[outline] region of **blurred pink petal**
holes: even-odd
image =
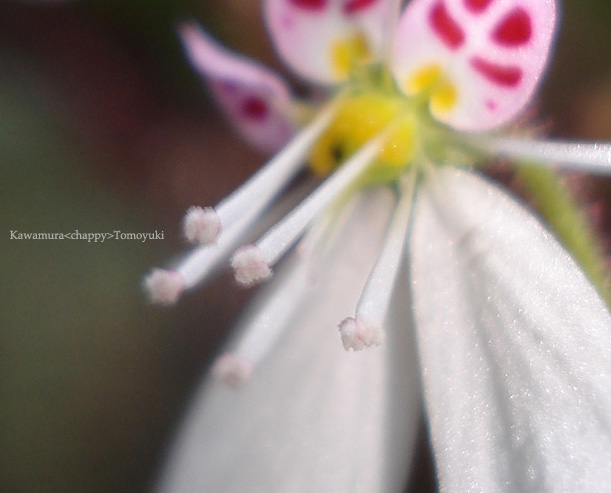
[[[231,122],[249,143],[265,151],[274,151],[283,146],[293,134],[295,127],[291,113],[291,97],[288,87],[280,77],[253,61],[231,53],[216,42],[195,23],[186,23],[181,25],[179,31],[186,52],[193,65],[206,80],[217,102]]]
[[[384,31],[387,24],[392,0],[265,0],[265,14],[270,33],[277,50],[284,60],[296,73],[313,82],[326,84],[337,83],[345,80],[350,74],[338,67],[337,52],[342,50],[342,43],[350,43],[357,35],[374,57],[380,54],[383,47]]]

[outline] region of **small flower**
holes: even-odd
[[[244,185],[214,208],[191,208],[185,219],[185,238],[200,245],[173,270],[155,269],[145,282],[153,301],[169,304],[197,284],[234,251],[231,263],[241,284],[249,286],[269,278],[280,259],[288,257],[239,324],[231,350],[219,358],[177,442],[160,489],[170,491],[399,491],[418,424],[421,381],[440,487],[447,491],[607,491],[611,484],[611,317],[599,294],[565,250],[530,213],[492,183],[464,168],[496,156],[604,173],[611,172],[610,144],[540,141],[503,134],[502,127],[519,115],[531,98],[546,66],[556,24],[555,0],[412,0],[399,17],[400,0],[265,0],[265,18],[279,54],[300,76],[335,92],[325,105],[294,100],[285,82],[254,62],[229,53],[192,23],[179,28],[187,54],[231,123],[251,142],[265,149],[282,149]],[[305,163],[327,180],[254,244],[238,247],[243,237]],[[339,321],[340,339],[328,328]]]

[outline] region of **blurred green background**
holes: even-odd
[[[75,1],[62,3],[4,1],[0,5],[0,305],[0,492],[142,491],[150,488],[172,434],[195,386],[247,295],[234,287],[227,276],[189,295],[171,310],[148,306],[140,288],[141,279],[152,265],[163,265],[181,250],[179,226],[183,211],[194,203],[214,204],[254,171],[264,158],[240,142],[216,115],[198,80],[183,58],[173,28],[180,19],[197,18],[226,44],[283,71],[266,37],[258,0],[193,1],[163,0]],[[564,137],[611,140],[611,5],[608,0],[565,0],[556,53],[533,113],[549,134]],[[164,240],[142,242],[109,240],[102,244],[83,241],[10,241],[10,230],[29,232],[164,231]],[[577,178],[571,182],[585,204],[609,253],[611,206],[609,180]]]

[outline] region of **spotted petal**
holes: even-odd
[[[277,150],[292,136],[295,126],[290,114],[291,100],[289,90],[283,80],[272,72],[253,61],[234,54],[225,49],[194,23],[186,23],[180,26],[179,32],[186,52],[191,62],[196,69],[206,80],[218,104],[224,111],[230,121],[251,144],[267,151]]]
[[[413,294],[427,409],[440,482],[443,491],[480,492],[611,491],[611,318],[603,302],[570,257],[532,215],[496,187],[466,172],[450,170],[441,172],[439,189],[426,185],[417,200],[411,246]]]
[[[317,83],[329,84],[341,82],[347,78],[353,64],[369,57],[379,55],[383,44],[384,31],[387,21],[391,0],[265,0],[265,15],[271,35],[277,50],[287,64],[303,77]]]
[[[392,195],[379,190],[363,197],[339,235],[330,255],[331,262],[322,269],[310,297],[293,321],[293,326],[244,387],[234,389],[214,380],[207,381],[193,406],[176,444],[159,490],[172,493],[202,491],[236,493],[255,491],[304,493],[361,491],[372,492],[399,491],[407,471],[419,416],[418,377],[409,326],[394,324],[390,343],[383,348],[358,354],[345,352],[334,325],[347,313],[352,311],[376,254],[393,202]],[[397,302],[399,320],[405,316],[406,306]]]
[[[405,10],[399,22],[392,58],[392,69],[399,87],[408,94],[431,91],[430,110],[436,118],[460,130],[482,131],[504,124],[516,116],[530,100],[546,65],[555,27],[555,0],[413,0]]]

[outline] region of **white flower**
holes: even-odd
[[[214,376],[208,379],[194,402],[166,467],[160,491],[304,491],[361,491],[398,490],[404,480],[421,411],[417,363],[409,322],[409,312],[405,305],[395,304],[398,330],[391,333],[383,348],[354,354],[345,353],[332,324],[351,311],[368,274],[368,267],[375,259],[393,203],[393,195],[388,189],[366,192],[345,210],[345,226],[341,228],[325,262],[311,263],[300,254],[279,269],[254,308],[247,312],[242,319],[243,337],[235,341],[235,359],[220,358],[214,368],[232,383],[239,384],[245,376],[240,361],[254,361],[256,372],[249,381],[235,389]],[[287,329],[279,345],[261,362],[262,355],[268,348],[270,331]],[[297,297],[303,297],[302,309],[291,315]],[[399,297],[407,299],[407,289],[404,285]]]
[[[288,88],[278,77],[253,62],[230,54],[191,23],[180,28],[189,58],[206,79],[226,116],[248,140],[267,149],[285,147],[251,179],[214,208],[191,208],[185,218],[185,237],[202,244],[173,270],[155,269],[145,282],[152,300],[169,304],[198,283],[237,247],[247,231],[306,161],[327,180],[256,243],[239,248],[231,260],[238,282],[248,286],[269,278],[276,263],[299,242],[240,323],[230,350],[217,361],[177,440],[160,484],[161,491],[400,491],[419,419],[421,381],[440,487],[446,491],[609,491],[611,484],[611,317],[599,294],[569,255],[530,213],[490,182],[456,166],[471,166],[483,156],[500,155],[610,173],[611,147],[607,144],[540,142],[504,136],[495,129],[513,119],[530,100],[547,62],[555,24],[554,0],[413,0],[398,20],[399,0],[265,0],[268,26],[281,56],[305,79],[342,87],[299,133],[292,136],[302,120],[317,111],[313,103],[293,102]],[[354,354],[343,351],[332,325],[339,321],[344,349],[376,348]]]

